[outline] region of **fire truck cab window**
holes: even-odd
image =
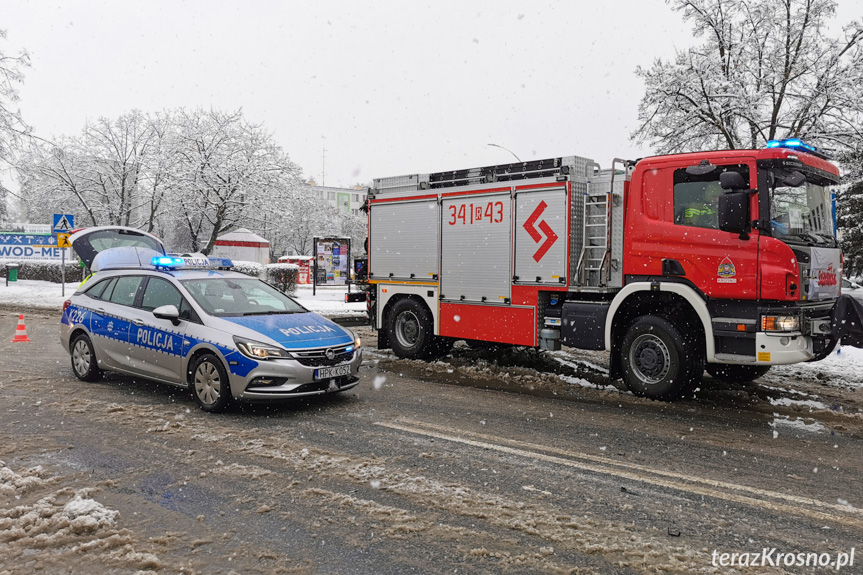
[[[726,171],[734,171],[740,173],[743,177],[745,182],[749,182],[749,171],[748,166],[740,164],[718,166],[714,170],[705,174],[696,175],[688,173],[684,167],[674,171],[674,210],[675,224],[705,228],[718,229],[718,199],[725,191],[720,184],[720,174]]]

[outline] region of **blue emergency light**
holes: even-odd
[[[816,147],[806,143],[797,138],[790,138],[792,139],[773,140],[767,141],[765,148],[782,148],[791,149],[811,154],[823,159],[829,159],[828,155],[822,152],[819,152]]]
[[[152,257],[151,264],[155,269],[173,270],[181,268],[190,269],[231,269],[233,265],[232,261],[227,258],[208,258],[201,254],[181,257],[171,256],[162,256]]]
[[[151,263],[152,266],[158,269],[174,269],[183,265],[183,260],[182,258],[167,256],[158,256],[152,258]]]

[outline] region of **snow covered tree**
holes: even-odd
[[[863,182],[859,182],[840,191],[837,196],[837,225],[842,231],[842,248],[844,255],[844,270],[847,277],[863,276],[863,221],[860,220],[863,213]]]
[[[300,255],[314,255],[313,237],[340,235],[339,214],[338,210],[316,194],[313,186],[303,185],[293,189],[288,199],[288,206],[284,211],[279,228],[271,237],[277,256],[290,251]]]
[[[14,148],[19,145],[23,137],[28,135],[31,129],[24,121],[17,105],[19,98],[17,87],[23,80],[22,69],[29,67],[29,57],[26,51],[21,51],[16,55],[8,55],[0,48],[0,161],[9,164],[14,164]],[[6,31],[0,28],[0,40],[6,40]],[[5,206],[5,199],[0,204],[0,206]]]
[[[246,121],[241,111],[227,113],[215,110],[180,111],[176,115],[176,128],[178,132],[178,169],[183,175],[177,199],[182,220],[192,250],[209,254],[218,236],[240,225],[247,226],[250,220],[264,221],[263,213],[270,212],[269,205],[283,205],[282,198],[295,182],[299,182],[300,170],[262,127]]]
[[[23,121],[21,113],[17,106],[19,99],[17,85],[21,83],[23,79],[22,69],[29,67],[29,57],[26,51],[21,51],[16,55],[7,55],[0,47],[0,170],[7,165],[14,165],[15,150],[30,131],[30,127]],[[7,202],[10,192],[0,182],[0,222],[8,221],[9,217]],[[0,40],[6,40],[6,31],[0,28]]]
[[[840,38],[826,35],[826,24],[835,12],[835,0],[670,0],[672,7],[683,14],[684,20],[692,23],[695,36],[705,40],[700,44],[677,54],[673,62],[656,60],[650,69],[638,68],[637,73],[645,81],[645,93],[639,107],[640,127],[631,135],[637,142],[650,144],[659,154],[709,149],[758,148],[768,140],[796,137],[837,153],[860,151],[863,137],[863,26],[859,20],[846,25]]]
[[[23,190],[27,190],[31,203],[67,209],[82,216],[81,222],[88,225],[119,225],[139,227],[152,231],[153,215],[165,192],[160,187],[164,179],[159,177],[162,138],[153,120],[138,111],[132,111],[113,121],[103,118],[87,123],[80,137],[59,139],[52,147],[33,141],[18,163]]]

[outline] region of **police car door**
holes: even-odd
[[[178,320],[176,324],[171,320],[159,318],[153,314],[153,310],[164,305],[173,305],[179,310],[188,310],[188,306],[177,288],[167,278],[147,276],[141,296],[130,313],[129,342],[130,369],[144,376],[176,384],[182,384],[186,382],[183,371],[183,343],[187,320]]]
[[[90,311],[90,330],[97,357],[102,364],[107,368],[119,371],[128,371],[127,363],[129,322],[127,313],[135,299],[142,280],[142,276],[124,275],[103,280],[87,292],[92,300],[84,304]]]

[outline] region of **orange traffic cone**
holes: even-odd
[[[18,323],[16,330],[15,336],[13,337],[12,342],[30,342],[30,341],[27,335],[26,328],[24,321],[23,314],[19,314],[19,318]]]

